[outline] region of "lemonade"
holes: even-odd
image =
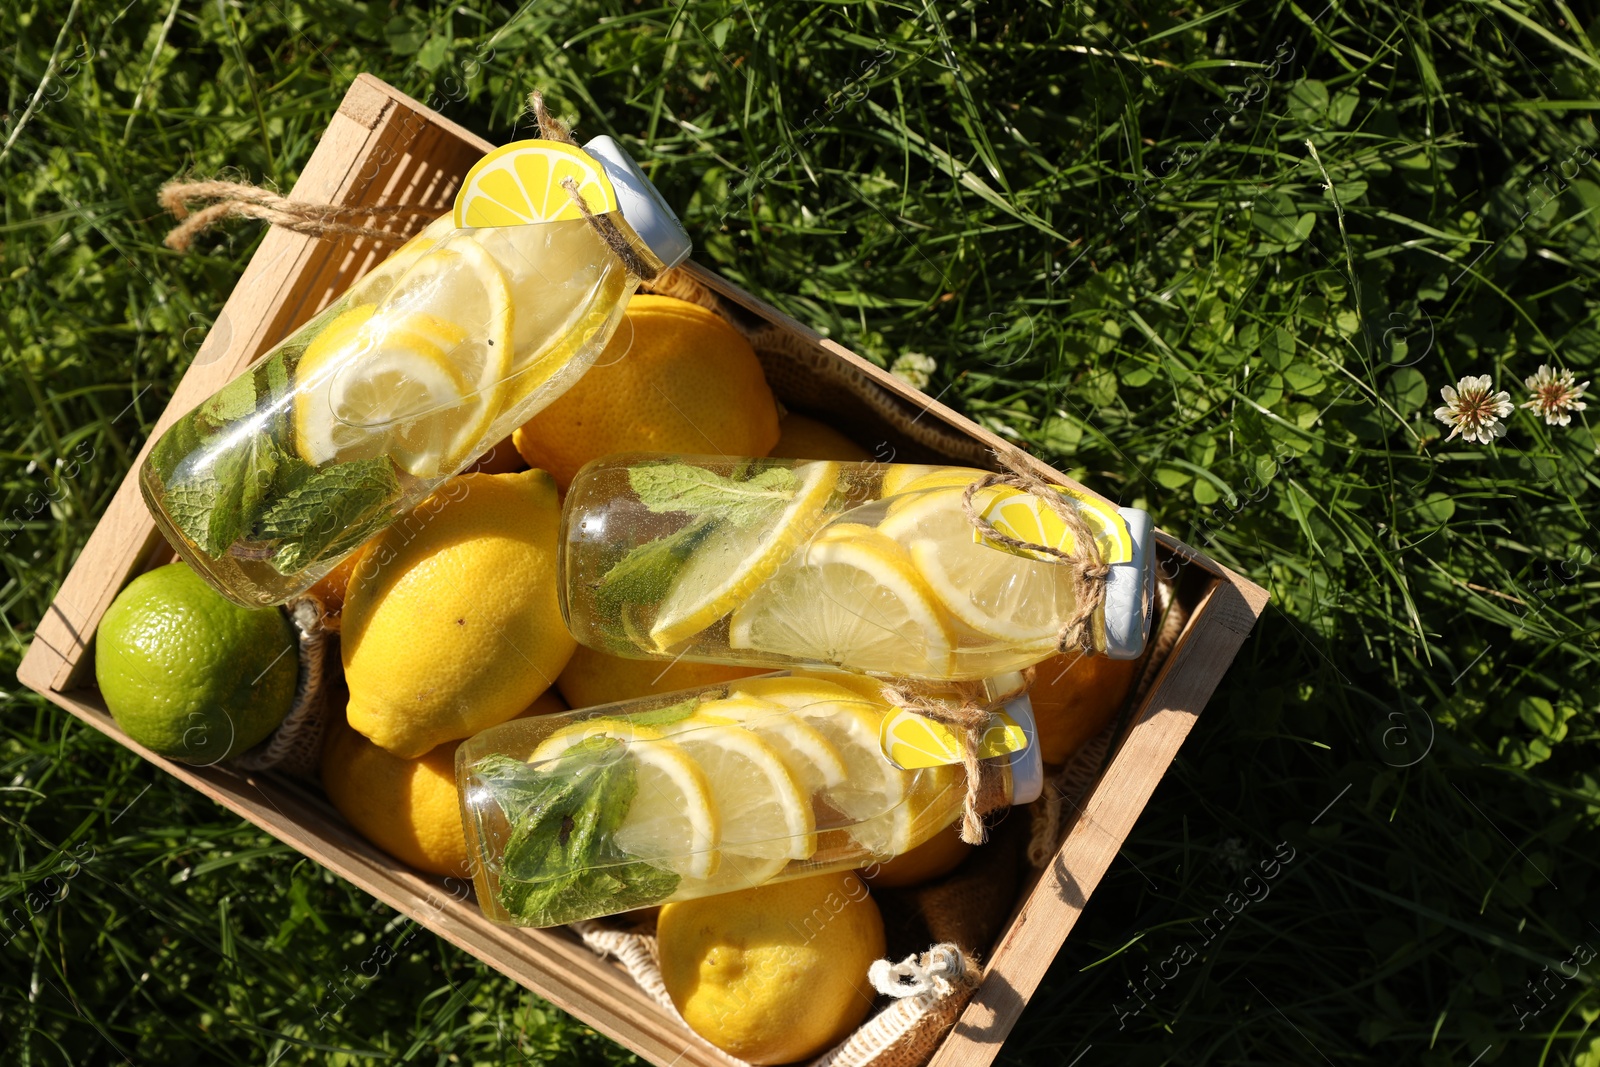
[[[687,256],[688,239],[646,179],[607,137],[580,149],[550,141],[521,141],[490,153],[468,174],[453,212],[435,221],[253,366],[166,430],[141,469],[140,486],[157,523],[184,559],[228,597],[249,607],[282,602],[311,586],[356,547],[396,519],[571,386],[602,352],[640,280],[596,228],[607,225],[638,262],[667,267]],[[584,218],[567,186],[577,188],[600,223]]]
[[[810,666],[937,681],[978,680],[1032,665],[1056,653],[1076,606],[1074,566],[1042,552],[1002,545],[979,534],[963,509],[966,488],[988,473],[970,468],[636,454],[597,460],[574,479],[563,510],[562,609],[579,642],[614,655],[677,658],[751,666]],[[1153,586],[1151,519],[1142,511],[1113,508],[1085,494],[1062,491],[1095,538],[1097,558],[1111,566],[1104,599],[1087,623],[1096,650],[1115,659],[1138,658],[1148,633]],[[1072,534],[1054,511],[1036,496],[1011,486],[988,486],[975,493],[972,504],[995,528],[1016,540],[1072,553]]]
[[[820,673],[760,677],[583,711],[514,721],[490,728],[460,745],[456,765],[469,850],[482,908],[497,923],[542,927],[821,873],[859,868],[909,851],[949,826],[963,811],[967,782],[958,756],[930,733],[925,720],[889,705],[874,685],[845,685]],[[985,739],[1012,803],[1030,803],[1042,788],[1042,771],[1027,697],[1009,699]],[[988,684],[995,697],[1015,690],[1021,679],[1014,675]]]

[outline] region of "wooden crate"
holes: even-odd
[[[117,592],[136,574],[175,558],[148,513],[136,485],[136,462],[52,603],[17,674],[25,684],[202,793],[656,1064],[717,1065],[719,1056],[641,992],[619,967],[594,955],[566,930],[523,932],[485,921],[467,890],[414,872],[379,852],[351,831],[314,786],[284,776],[185,766],[163,759],[128,739],[110,718],[95,686],[90,648],[98,623]],[[1069,815],[1058,853],[1046,869],[1025,886],[1007,928],[989,954],[982,985],[931,1062],[939,1067],[990,1064],[1265,604],[1264,590],[1158,532],[1162,553],[1181,562],[1179,596],[1191,614],[1116,746],[1113,760]],[[448,205],[461,176],[492,145],[365,74],[355,81],[292,191],[295,199],[342,204]],[[275,228],[266,235],[149,440],[337,296],[390,250],[367,240],[315,240]],[[792,334],[794,365],[775,369],[775,390],[792,404],[828,396],[836,379],[868,384],[871,402],[838,394],[861,410],[848,412],[841,426],[869,449],[890,442],[905,460],[941,451],[965,463],[1001,441],[987,431],[691,261],[683,270],[719,295],[735,317]],[[911,436],[892,428],[894,408],[923,427]]]

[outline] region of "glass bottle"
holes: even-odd
[[[952,823],[963,811],[967,780],[952,735],[886,700],[879,683],[858,675],[791,672],[554,715],[518,719],[490,728],[461,743],[456,764],[469,856],[481,908],[496,923],[544,927],[815,874],[866,867],[912,849]],[[1038,797],[1044,776],[1026,695],[1008,699],[984,736],[984,766],[1000,777],[996,795],[1020,805]],[[1020,688],[1020,675],[986,682],[984,692],[999,698]]]
[[[596,460],[577,474],[566,498],[562,521],[561,606],[577,640],[607,653],[773,667],[810,666],[930,680],[975,680],[1030,666],[1056,653],[1077,605],[1073,566],[1041,552],[1006,546],[978,534],[962,506],[966,488],[989,472],[968,468],[803,460],[628,454]],[[1138,658],[1148,634],[1154,585],[1150,516],[1062,489],[1094,534],[1101,560],[1111,564],[1103,601],[1088,620],[1095,650],[1114,658]],[[972,502],[995,529],[1024,542],[1072,551],[1071,536],[1058,516],[1036,496],[1006,485],[978,490]]]
[[[158,526],[185,561],[231,599],[250,607],[283,602],[309,587],[359,545],[402,515],[571,386],[588,369],[610,338],[639,280],[588,219],[457,227],[455,212],[435,221],[263,357],[170,427],[151,450],[140,472],[140,487]],[[599,215],[641,263],[666,268],[688,257],[689,238],[654,188],[616,143],[602,136],[578,150],[555,142],[520,142],[551,159],[547,179],[600,164],[619,208]]]

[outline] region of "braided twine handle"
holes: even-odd
[[[165,236],[164,245],[178,252],[188,252],[195,237],[226,218],[253,218],[313,237],[358,236],[386,244],[400,244],[409,238],[417,222],[433,221],[447,210],[436,207],[385,206],[366,205],[349,207],[298,201],[249,183],[215,180],[164,183],[158,194],[159,203],[180,222]],[[642,243],[630,240],[610,217],[593,213],[579,191],[578,183],[569,176],[560,183],[584,218],[630,273],[646,283],[660,275],[666,268]],[[549,114],[539,90],[529,94],[529,105],[543,139],[578,147],[567,126]],[[371,224],[385,219],[406,222],[398,232]],[[191,212],[190,201],[211,201],[205,206]]]

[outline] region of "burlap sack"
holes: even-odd
[[[873,897],[880,903],[890,954],[899,954],[931,943],[952,942],[974,957],[986,956],[1004,928],[1020,890],[1024,850],[1029,837],[1029,822],[1026,811],[1001,812],[990,818],[991,833],[987,844],[970,852],[956,869],[944,877],[905,888],[873,888]]]

